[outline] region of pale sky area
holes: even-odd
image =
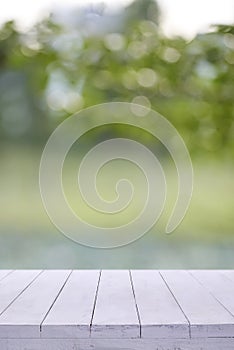
[[[194,36],[196,33],[204,31],[208,28],[210,24],[214,24],[218,23],[227,24],[234,23],[234,0],[158,0],[158,2],[163,11],[163,28],[166,34],[170,35],[177,34],[183,35],[189,38]],[[6,21],[6,20],[15,19],[21,29],[27,29],[34,23],[57,7],[66,7],[94,3],[105,3],[109,8],[129,4],[132,0],[32,0],[8,0],[1,3],[0,12],[0,24]]]

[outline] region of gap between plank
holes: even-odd
[[[16,270],[10,270],[8,273],[1,278],[0,277],[0,281],[1,281],[7,277],[8,276]]]
[[[192,271],[188,271],[188,272],[192,277],[193,278],[203,287],[204,287],[207,292],[223,307],[233,318],[234,316],[234,314],[230,311],[229,311],[225,305],[223,305],[221,301],[217,299],[217,297],[210,291],[208,287],[205,287],[207,286],[203,284],[197,277],[192,274]]]
[[[221,270],[220,273],[227,279],[231,282],[232,282],[233,284],[234,280],[227,275],[225,273],[226,270]],[[227,271],[229,271],[228,269]]]
[[[134,287],[133,281],[132,277],[131,270],[129,270],[129,274],[131,285],[134,298],[136,310],[137,311],[137,315],[140,328],[140,339],[142,336],[142,327],[140,317],[140,315],[137,303],[136,298]]]
[[[42,331],[42,325],[50,311],[54,305],[56,301],[61,293],[67,282],[73,271],[72,269],[71,271],[68,275],[68,276],[65,280],[65,281],[59,291],[57,295],[51,305],[49,309],[46,313],[42,321],[41,322],[39,329],[40,329],[40,334]]]
[[[159,272],[158,270],[159,274],[166,285],[169,291],[177,304],[185,317],[189,325],[189,337],[191,340],[191,325],[189,320],[182,308],[175,296],[172,291],[168,284],[164,278],[160,271]]]
[[[93,309],[91,317],[90,328],[90,338],[91,336],[91,331],[94,315],[94,314],[96,306],[98,293],[100,283],[102,272],[102,270],[100,270],[99,275],[97,286],[95,295]]]
[[[16,300],[17,299],[18,299],[27,288],[45,271],[43,269],[41,272],[40,270],[40,273],[34,277],[30,283],[17,295],[10,303],[0,314],[0,317]],[[15,271],[17,271],[16,269]]]

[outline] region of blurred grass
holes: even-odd
[[[234,184],[233,179],[234,165],[224,160],[210,159],[200,159],[193,161],[194,171],[194,192],[190,207],[182,223],[174,233],[178,240],[200,239],[211,241],[221,241],[225,237],[234,237],[234,223],[233,219],[234,197]],[[41,150],[18,147],[7,147],[1,149],[1,169],[0,180],[1,186],[0,209],[0,231],[2,236],[11,230],[19,230],[29,234],[40,231],[49,234],[52,225],[42,205],[39,188],[38,178]],[[136,200],[121,217],[117,216],[117,222],[125,222],[135,217],[141,209],[144,187],[141,187],[142,175],[136,171],[135,167],[129,165],[116,163],[109,166],[107,170],[102,173],[98,183],[98,188],[106,199],[113,199],[115,181],[127,172],[130,180],[135,171]],[[76,172],[78,167],[77,158],[69,161],[65,167],[64,176],[64,188],[69,202],[79,214],[89,222],[100,224],[116,226],[114,216],[100,215],[81,203],[78,193],[74,190],[77,183]],[[153,229],[154,233],[161,234],[173,207],[176,196],[176,173],[171,163],[166,163],[165,170],[169,195],[164,212],[157,225]]]

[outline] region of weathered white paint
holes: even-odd
[[[40,326],[43,320],[59,293],[69,275],[70,271],[62,270],[60,271],[45,271],[41,274],[38,277],[7,309],[0,317],[0,338],[6,337],[9,338],[35,338],[40,337]]]
[[[221,270],[223,271],[219,271],[228,277],[233,283],[234,281],[234,270]]]
[[[3,350],[234,350],[234,338],[201,338],[199,339],[122,339],[18,339],[0,340],[0,349]]]
[[[0,281],[4,278],[9,274],[13,272],[13,270],[0,270]]]
[[[187,271],[176,271],[171,270],[169,271],[161,271],[162,275],[176,299],[186,315],[190,323],[191,337],[234,337],[234,318],[205,288]]]
[[[162,278],[158,271],[150,270],[133,270],[131,272],[136,301],[139,312],[141,325],[141,334],[142,338],[189,338],[189,325],[187,320]]]
[[[191,271],[191,273],[204,287],[208,289],[211,294],[234,316],[234,283],[228,279],[225,275],[220,272],[213,270],[214,271],[208,270],[199,270],[195,271]]]
[[[50,338],[88,338],[90,335],[90,327],[96,294],[98,282],[100,274],[98,270],[93,271],[83,270],[78,271],[73,271],[58,298],[43,323],[41,329],[41,337]]]
[[[100,278],[100,271],[63,271],[18,271],[10,272],[0,271],[0,311],[0,350],[182,350],[234,350],[234,325],[233,318],[234,280],[232,271],[160,271],[103,271]]]
[[[38,270],[30,270],[26,271],[22,270],[19,270],[9,274],[3,278],[0,282],[0,316],[9,306],[20,294],[24,289],[28,287],[31,282],[42,272]]]
[[[101,274],[100,282],[97,297],[96,307],[94,311],[94,315],[91,328],[91,337],[98,338],[98,337],[105,338],[135,338],[140,337],[140,327],[130,278],[129,271],[125,270],[119,271],[118,270],[110,271],[104,270]]]

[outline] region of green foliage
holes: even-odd
[[[195,154],[234,155],[234,104],[233,100],[234,62],[234,26],[219,25],[212,28],[212,32],[199,35],[190,42],[180,37],[167,38],[162,32],[160,26],[160,12],[155,2],[150,0],[139,0],[116,14],[108,14],[98,8],[88,12],[81,9],[73,13],[72,21],[64,22],[53,16],[36,25],[27,34],[17,31],[13,22],[5,23],[0,32],[0,133],[3,140],[22,140],[29,142],[46,139],[51,131],[64,119],[80,109],[99,103],[114,101],[123,101],[139,103],[152,107],[170,120],[183,136],[191,152]]]

